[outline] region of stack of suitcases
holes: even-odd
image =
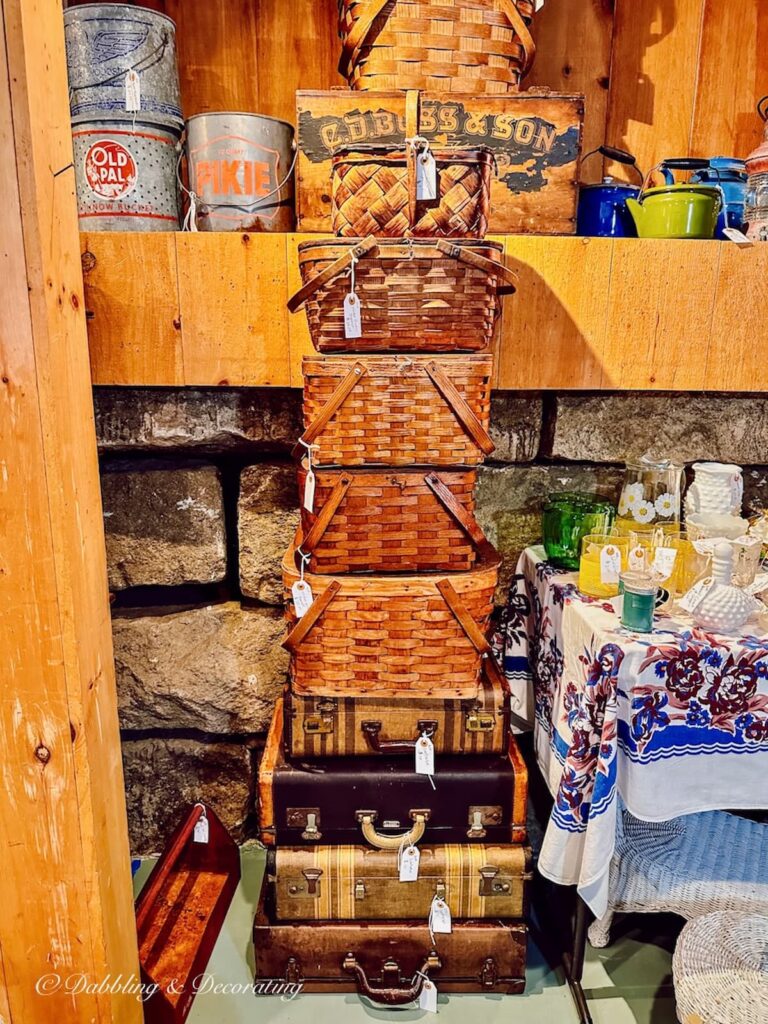
[[[486,640],[500,560],[474,518],[477,467],[494,449],[488,433],[493,334],[504,292],[514,291],[514,276],[502,265],[500,244],[485,241],[493,160],[488,150],[433,150],[418,134],[418,92],[408,94],[403,148],[342,150],[334,157],[332,189],[335,238],[304,242],[298,251],[303,287],[289,303],[293,312],[305,307],[316,356],[304,359],[304,433],[298,444],[301,526],[283,562],[292,681],[276,709],[259,774],[260,831],[269,858],[254,928],[256,976],[302,984],[305,991],[357,992],[381,1004],[436,1006],[437,991],[517,993],[525,987],[526,897],[530,855],[526,842],[527,773],[510,730],[509,690]]]

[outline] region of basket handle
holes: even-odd
[[[331,522],[338,508],[352,483],[352,475],[343,472],[337,480],[326,502],[316,517],[312,526],[302,541],[302,551],[308,554],[312,553],[321,539]]]
[[[476,520],[456,498],[437,473],[431,473],[424,477],[426,483],[446,509],[475,544],[479,547],[485,540],[484,534]]]
[[[350,247],[337,259],[300,288],[289,300],[287,304],[289,311],[293,313],[300,309],[306,301],[312,295],[321,287],[334,279],[351,265],[353,258],[359,259],[368,254],[377,246],[377,239],[371,234],[355,245]]]
[[[311,630],[320,617],[340,590],[341,586],[338,580],[333,580],[319,597],[315,599],[309,609],[295,624],[288,633],[282,643],[283,647],[293,654]]]
[[[375,20],[390,0],[370,0],[368,7],[363,7],[358,18],[344,42],[338,68],[342,77],[349,79],[362,47],[366,44],[367,38]],[[514,0],[500,0],[500,4],[520,41],[524,52],[524,59],[521,73],[522,77],[529,71],[534,59],[536,51],[535,43],[529,29],[521,15]]]
[[[470,407],[447,376],[434,361],[430,361],[425,368],[426,372],[429,376],[466,431],[485,455],[490,455],[495,449],[495,445],[487,432]]]
[[[437,249],[443,254],[489,274],[495,274],[504,278],[513,293],[516,289],[518,274],[510,268],[506,267],[501,263],[487,258],[469,249],[444,239],[436,239],[435,244]]]
[[[365,365],[361,361],[356,361],[334,391],[317,416],[305,430],[299,442],[293,449],[294,456],[301,451],[302,444],[307,445],[311,443],[326,426],[352,390],[367,372]]]
[[[460,597],[448,579],[443,579],[436,582],[437,588],[469,639],[479,654],[486,655],[491,654],[491,648],[489,643],[482,631],[470,614]]]

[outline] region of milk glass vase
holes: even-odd
[[[625,478],[618,505],[618,516],[614,527],[622,534],[651,532],[660,528],[665,532],[678,532],[680,528],[683,467],[668,460],[654,460],[644,457],[638,461],[626,463]]]

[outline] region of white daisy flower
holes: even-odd
[[[626,485],[624,488],[624,495],[629,505],[633,507],[644,498],[644,485],[640,482]]]
[[[636,521],[643,524],[651,522],[655,517],[655,511],[654,506],[651,502],[645,501],[641,501],[633,507],[633,514]]]
[[[657,513],[663,517],[668,518],[674,514],[675,510],[675,498],[671,493],[665,492],[658,496],[655,502],[655,508]]]

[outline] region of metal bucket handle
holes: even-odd
[[[78,86],[70,86],[69,92],[70,98],[77,92],[84,89],[90,89],[114,83],[123,78],[128,72],[133,71],[140,73],[148,70],[162,61],[171,35],[165,30],[159,45],[148,54],[129,67],[125,68],[101,81],[83,84]],[[150,59],[156,57],[155,61]]]

